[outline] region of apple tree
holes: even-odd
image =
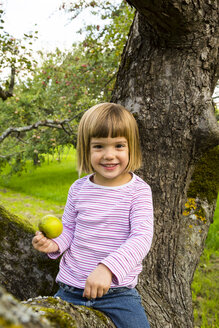
[[[127,4],[123,3],[116,6],[111,5],[106,8],[102,8],[102,20],[108,22],[101,25],[94,24],[86,26],[80,32],[86,37],[81,42],[72,45],[72,50],[63,52],[58,49],[52,53],[39,53],[41,63],[40,67],[35,64],[32,75],[20,80],[14,91],[14,97],[9,99],[5,102],[0,103],[0,107],[4,108],[0,114],[2,123],[0,140],[1,144],[1,160],[12,165],[12,171],[18,171],[24,168],[26,160],[32,159],[36,166],[44,160],[44,154],[53,153],[67,145],[75,145],[77,124],[84,110],[98,102],[109,101],[115,80],[121,54],[134,13]]]
[[[13,96],[13,92],[15,83],[15,76],[19,74],[24,75],[32,69],[32,65],[35,61],[32,57],[32,50],[31,48],[33,43],[37,37],[37,31],[30,33],[24,35],[23,40],[17,39],[12,36],[5,30],[4,25],[4,12],[0,7],[0,71],[1,75],[0,82],[0,98],[4,101]]]

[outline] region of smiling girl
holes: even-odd
[[[33,239],[33,246],[40,251],[48,254],[50,258],[55,259],[63,254],[60,264],[60,269],[56,279],[60,287],[55,296],[74,304],[88,306],[101,311],[111,318],[117,328],[148,328],[149,324],[138,293],[135,288],[138,280],[138,276],[142,269],[142,261],[150,250],[153,234],[153,210],[151,190],[148,184],[133,172],[141,166],[141,155],[138,128],[133,115],[121,105],[110,103],[103,103],[90,108],[83,116],[80,122],[78,132],[78,144],[77,148],[79,173],[86,172],[86,176],[74,182],[70,189],[62,220],[64,228],[62,233],[58,238],[51,240],[45,237],[38,231]]]

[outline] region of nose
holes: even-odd
[[[113,150],[110,146],[109,148],[106,148],[104,154],[104,159],[109,160],[110,160],[114,159],[115,155]]]

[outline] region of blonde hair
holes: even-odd
[[[82,172],[87,173],[92,173],[93,171],[90,159],[90,146],[91,138],[123,137],[127,138],[129,150],[129,162],[126,171],[133,171],[140,168],[142,159],[139,138],[139,133],[137,124],[132,114],[125,108],[119,104],[111,103],[102,103],[92,107],[83,115],[79,124],[77,143],[78,165],[79,176]]]

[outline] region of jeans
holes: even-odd
[[[69,286],[59,282],[60,287],[58,291],[55,295],[55,297],[59,297],[64,300],[75,305],[81,305],[91,307],[104,313],[111,319],[117,328],[150,328],[143,306],[141,304],[141,300],[140,296],[135,288],[132,289],[124,287],[115,288],[111,288],[103,297],[89,300],[83,297],[83,289],[81,289]]]

